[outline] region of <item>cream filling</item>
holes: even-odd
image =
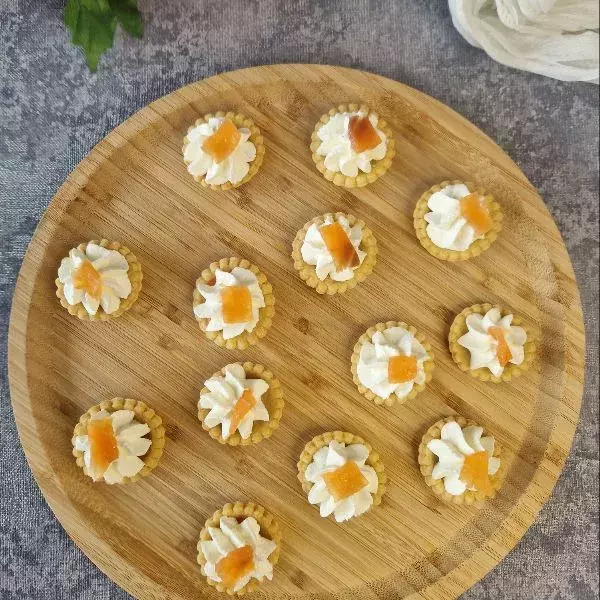
[[[475,240],[483,238],[485,236],[478,236],[473,228],[461,214],[460,200],[471,193],[465,184],[451,184],[432,194],[428,201],[428,206],[431,212],[425,214],[424,218],[427,223],[426,232],[431,241],[439,248],[457,251],[467,250]]]

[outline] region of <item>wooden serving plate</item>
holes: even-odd
[[[217,598],[196,565],[196,542],[204,520],[227,501],[257,501],[279,516],[285,542],[273,581],[261,586],[258,598],[439,599],[456,597],[496,565],[524,534],[551,493],[569,451],[579,413],[583,381],[584,335],[578,291],[566,248],[541,198],[514,163],[483,133],[447,107],[417,91],[389,79],[349,69],[309,65],[284,65],[229,72],[182,88],[139,111],[100,142],[67,179],[44,214],[25,257],[15,293],[10,326],[10,387],[21,440],[38,485],[67,532],[100,569],[137,598]],[[128,486],[93,484],[74,463],[70,442],[75,421],[92,405],[116,395],[144,400],[164,417],[168,439],[161,463],[149,477]],[[491,430],[504,448],[509,469],[500,495],[481,509],[443,505],[426,486],[417,466],[417,447],[422,434],[436,420],[458,412]],[[361,518],[339,525],[309,505],[296,478],[296,462],[305,443],[318,433],[338,429],[354,432],[371,442],[384,459],[390,483],[382,505]],[[259,266],[273,283],[278,310],[266,340],[245,351],[226,351],[206,339],[193,317],[191,300],[195,278],[212,261],[229,256],[242,256]],[[245,448],[222,447],[201,430],[195,407],[204,380],[227,363],[246,359],[267,365],[282,382],[286,403],[281,425],[270,440]],[[413,205],[424,190],[445,179],[471,180],[491,191],[503,207],[506,222],[499,240],[482,256],[464,263],[443,262],[430,256],[418,243],[412,224]],[[60,259],[79,242],[102,237],[121,241],[133,250],[144,266],[143,290],[134,309],[112,322],[80,322],[57,303],[54,280]],[[365,102],[377,110],[394,129],[398,153],[388,174],[362,190],[339,188],[324,179],[314,167],[308,145],[315,122],[329,107],[344,102]],[[354,341],[372,324],[385,320],[406,320],[429,338],[437,358],[433,382],[416,399],[392,408],[379,407],[357,393],[349,370]],[[487,301],[509,307],[539,330],[538,356],[531,371],[508,384],[483,383],[460,371],[451,358],[446,339],[453,317],[466,306]],[[317,214],[338,210],[351,213],[367,222],[378,240],[380,255],[374,273],[353,291],[331,297],[319,296],[298,278],[289,255],[296,230]],[[262,169],[250,183],[230,192],[210,192],[187,175],[181,152],[184,133],[200,114],[233,108],[253,118],[264,134],[267,152]]]

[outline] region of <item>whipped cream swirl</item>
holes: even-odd
[[[77,248],[70,250],[68,257],[63,258],[58,270],[58,277],[63,286],[64,297],[71,306],[81,303],[89,315],[95,315],[100,306],[106,314],[111,314],[118,310],[121,300],[128,297],[132,290],[132,286],[128,274],[129,265],[126,258],[119,251],[107,249],[97,244],[89,242],[83,252]]]
[[[225,367],[225,376],[214,376],[207,380],[204,385],[210,391],[201,395],[197,407],[211,410],[203,421],[206,426],[211,428],[221,424],[222,436],[225,440],[237,430],[243,439],[247,439],[252,433],[254,421],[269,421],[269,412],[260,398],[268,391],[269,385],[264,379],[247,379],[244,368],[239,364],[232,364]],[[234,430],[231,429],[232,421],[231,414],[245,390],[249,390],[257,402],[246,414]]]
[[[223,338],[227,340],[236,337],[245,331],[250,332],[256,327],[259,319],[259,310],[265,306],[264,297],[256,276],[252,271],[241,267],[234,267],[230,273],[219,269],[215,271],[215,284],[211,285],[201,282],[197,282],[197,288],[201,295],[205,298],[205,302],[194,306],[194,313],[196,317],[210,319],[205,331],[222,331]],[[252,309],[252,316],[249,321],[238,323],[225,323],[223,319],[222,293],[223,289],[230,286],[246,287],[250,294]]]
[[[84,453],[84,462],[89,476],[95,481],[103,480],[109,484],[122,483],[125,477],[132,477],[142,470],[144,463],[139,457],[146,454],[152,443],[151,439],[143,437],[151,431],[149,426],[134,419],[135,413],[130,410],[118,410],[113,413],[103,410],[92,415],[91,420],[101,420],[111,418],[113,430],[117,443],[118,458],[111,462],[104,473],[96,473],[92,464],[91,447],[88,435],[77,436],[75,440],[75,449]]]
[[[308,501],[312,504],[319,504],[321,517],[326,517],[333,513],[336,521],[341,522],[348,520],[369,510],[373,503],[373,495],[377,492],[379,484],[377,474],[373,468],[365,463],[369,454],[367,447],[362,444],[351,444],[347,446],[343,443],[331,441],[328,446],[322,447],[313,455],[313,459],[306,469],[305,474],[306,480],[314,484],[308,495]],[[328,488],[324,475],[337,470],[349,461],[353,461],[366,481],[366,485],[354,494],[340,500],[336,500]]]
[[[384,159],[387,149],[387,138],[384,132],[377,128],[378,116],[372,113],[367,117],[381,139],[381,143],[374,148],[358,153],[353,150],[349,133],[349,126],[350,118],[354,116],[364,117],[366,113],[360,112],[338,113],[334,115],[317,130],[317,135],[321,143],[315,153],[325,157],[324,162],[326,168],[333,172],[340,172],[347,177],[356,177],[360,171],[370,173],[372,168],[371,161]]]
[[[493,456],[495,444],[494,438],[490,436],[482,437],[483,428],[478,426],[466,426],[463,430],[457,422],[453,421],[444,425],[441,430],[441,439],[434,439],[428,442],[427,446],[429,450],[437,456],[438,460],[432,472],[432,479],[436,480],[443,479],[445,491],[454,496],[463,494],[467,489],[474,491],[475,487],[468,487],[466,483],[461,480],[460,476],[466,456],[485,450],[488,455],[488,475],[494,475],[500,467],[500,459]]]
[[[412,391],[415,384],[420,385],[426,382],[424,364],[430,357],[423,346],[411,332],[401,327],[391,327],[381,331],[377,331],[372,337],[371,342],[366,342],[362,345],[357,366],[357,375],[360,383],[365,387],[381,398],[387,399],[394,393],[399,400],[405,397]],[[414,379],[401,383],[390,383],[388,369],[390,359],[396,356],[412,356],[416,358],[417,366],[417,372]]]
[[[471,193],[465,184],[451,184],[432,194],[428,201],[428,207],[432,211],[424,215],[424,219],[428,224],[426,230],[428,236],[437,247],[455,251],[466,251],[474,241],[484,237],[476,233],[474,229],[461,214],[460,200]]]
[[[322,224],[312,224],[308,229],[301,247],[301,254],[305,263],[315,266],[316,275],[322,281],[329,277],[335,281],[346,281],[354,278],[354,271],[364,260],[367,253],[359,249],[362,239],[362,226],[358,225],[350,226],[346,217],[340,216],[327,215]],[[347,235],[357,254],[360,262],[355,268],[348,267],[338,271],[335,264],[334,259],[327,247],[319,230],[322,226],[333,224],[334,222],[338,223]]]
[[[470,369],[488,368],[494,376],[501,377],[505,367],[500,362],[498,356],[498,347],[499,343],[496,337],[492,336],[489,331],[492,327],[500,328],[511,355],[509,362],[515,365],[521,365],[524,360],[524,346],[527,340],[527,334],[524,328],[511,325],[513,318],[512,313],[502,317],[499,309],[494,307],[484,315],[472,313],[465,318],[468,331],[456,341],[470,351]]]
[[[265,577],[270,581],[273,576],[273,565],[268,559],[277,546],[275,542],[260,535],[260,526],[254,517],[247,517],[240,524],[234,517],[221,517],[218,529],[214,527],[207,528],[212,541],[201,541],[199,545],[206,561],[202,568],[203,574],[213,581],[218,582],[222,581],[218,574],[217,564],[232,552],[243,547],[250,547],[252,551],[252,569],[236,581],[231,591],[236,592],[245,586],[253,578],[262,581]]]
[[[241,138],[234,151],[221,162],[215,162],[211,155],[203,150],[203,143],[217,131],[225,119],[220,117],[212,117],[205,123],[198,125],[187,133],[188,144],[184,147],[184,160],[188,164],[187,169],[190,174],[196,177],[205,176],[205,180],[208,184],[217,185],[229,182],[233,184],[239,183],[247,174],[249,170],[249,165],[256,157],[256,146],[249,140],[251,133],[248,128],[238,128]]]

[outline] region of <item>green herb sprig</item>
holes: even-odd
[[[64,22],[71,34],[72,44],[82,47],[88,66],[92,72],[96,70],[100,56],[108,49],[112,47],[117,23],[128,33],[134,37],[141,38],[143,34],[143,25],[140,13],[137,7],[137,0],[68,0],[64,13]]]

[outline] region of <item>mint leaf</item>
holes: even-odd
[[[109,3],[120,24],[127,33],[137,38],[141,38],[143,34],[143,25],[140,13],[137,7],[137,0],[109,0]]]
[[[88,65],[91,71],[96,70],[100,56],[113,45],[117,20],[126,31],[137,38],[143,34],[143,26],[137,6],[137,0],[68,0],[64,13],[64,22],[71,34],[72,43],[82,48]]]

